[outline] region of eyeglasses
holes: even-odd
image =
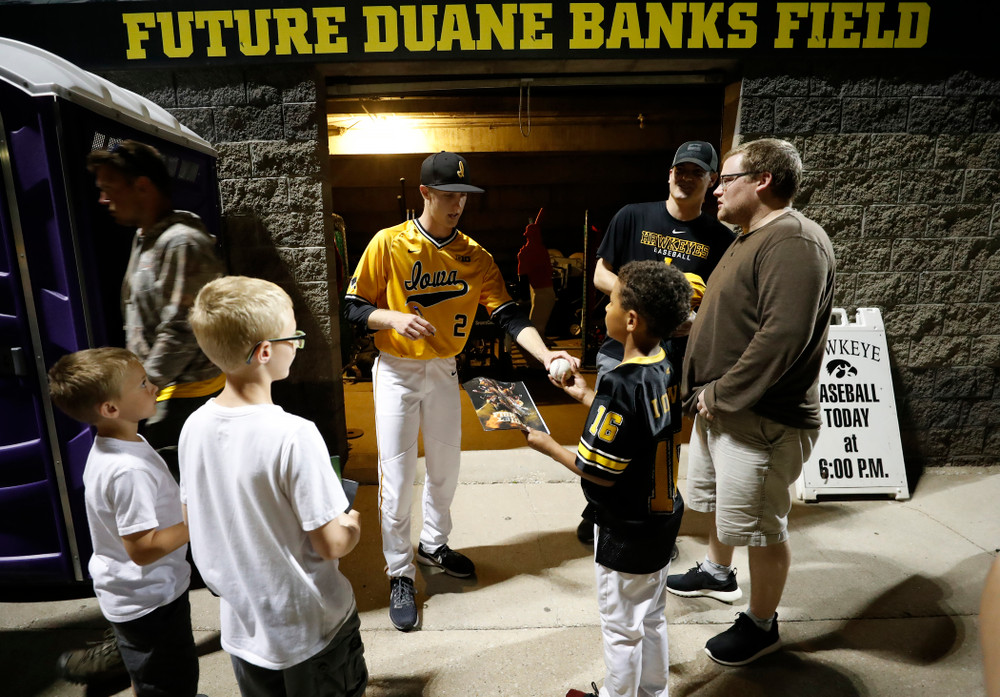
[[[720,175],[719,179],[721,191],[725,191],[731,183],[732,183],[737,179],[744,176],[760,174],[760,171],[748,171],[744,172]]]
[[[246,360],[246,364],[250,364],[257,350],[264,341],[273,343],[280,342],[293,342],[293,346],[297,349],[303,349],[305,345],[305,341],[306,333],[300,330],[296,330],[294,335],[290,337],[264,339],[256,343],[251,350]]]

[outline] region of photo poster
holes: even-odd
[[[483,377],[476,377],[462,384],[468,394],[481,424],[485,431],[522,429],[526,427],[548,433],[549,431],[524,383],[520,382],[503,382]]]

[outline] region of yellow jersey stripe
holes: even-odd
[[[624,470],[631,460],[616,458],[590,448],[581,440],[578,446],[578,456],[587,463],[605,470],[618,473]]]

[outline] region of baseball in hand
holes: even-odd
[[[561,383],[569,376],[572,371],[571,365],[569,361],[563,358],[557,358],[551,362],[548,369],[549,375],[556,381]]]

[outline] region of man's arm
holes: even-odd
[[[543,364],[547,369],[551,362],[557,358],[563,358],[569,361],[574,372],[579,369],[579,359],[563,351],[549,351],[537,330],[531,325],[525,327],[514,337],[518,344]]]
[[[212,250],[193,236],[201,233],[192,232],[181,235],[165,249],[158,278],[162,293],[160,297],[155,339],[143,364],[151,381],[161,387],[175,383],[184,370],[201,351],[190,327],[188,317],[198,291],[208,282],[220,275],[221,267]]]
[[[611,268],[603,258],[598,258],[597,263],[595,267],[593,280],[595,288],[605,294],[610,296],[617,278],[616,271]]]
[[[419,315],[406,313],[385,309],[376,309],[367,316],[367,327],[374,332],[386,329],[393,329],[399,334],[409,339],[418,339],[429,336],[434,336],[436,329],[431,323]]]

